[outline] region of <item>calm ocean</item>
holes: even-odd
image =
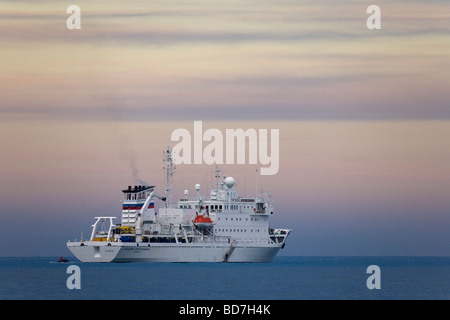
[[[59,258],[40,258],[0,258],[0,299],[87,299],[210,300],[290,300],[313,299],[450,299],[450,257],[277,257],[272,264],[220,264],[204,263],[200,264],[182,263],[177,264],[169,263],[101,264],[73,263],[81,268],[81,290],[69,290],[66,285],[66,280],[71,275],[66,273],[69,263],[55,263]],[[369,265],[378,265],[381,270],[381,290],[369,290],[365,284],[369,276],[366,272]]]

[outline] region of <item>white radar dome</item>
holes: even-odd
[[[195,186],[195,190],[198,191],[199,191],[201,186],[199,185],[201,184],[196,184]]]
[[[226,186],[230,189],[233,188],[234,184],[235,186],[235,179],[232,177],[228,177],[224,179],[224,182]]]

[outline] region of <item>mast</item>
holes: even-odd
[[[221,171],[219,167],[220,166],[216,166],[216,176],[215,174],[216,182],[216,189],[218,193],[219,190],[221,185],[223,185],[220,180],[221,176]]]
[[[164,168],[166,171],[166,191],[165,195],[166,199],[165,206],[167,208],[171,208],[173,203],[172,194],[173,176],[174,172],[174,168],[172,158],[172,149],[168,146],[167,149],[164,153],[164,162],[165,166]]]

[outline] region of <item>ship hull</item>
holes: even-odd
[[[132,262],[172,262],[176,263],[189,262],[214,262],[259,263],[268,263],[272,261],[281,248],[281,244],[239,244],[231,245],[227,243],[132,243],[101,243],[88,241],[83,243],[77,242],[72,242],[67,244],[68,248],[76,258],[83,262],[127,263]]]

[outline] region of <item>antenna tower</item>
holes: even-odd
[[[164,153],[164,168],[166,172],[166,191],[165,195],[166,199],[165,206],[167,208],[171,208],[173,203],[172,194],[173,176],[175,168],[174,169],[172,158],[172,149],[168,146],[167,149]]]

